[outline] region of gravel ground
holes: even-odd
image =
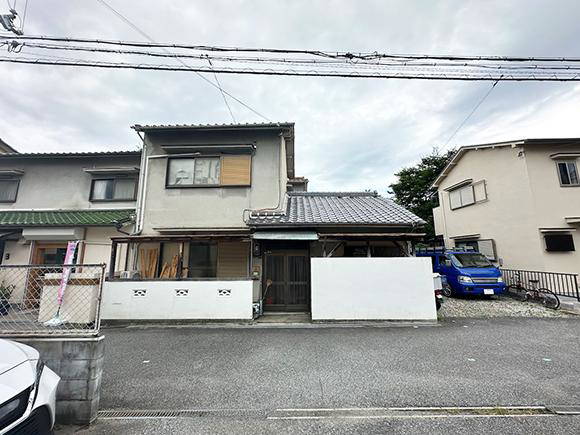
[[[496,297],[490,299],[474,296],[463,298],[445,298],[444,302],[438,313],[440,318],[454,318],[458,317],[465,318],[519,317],[577,317],[576,315],[557,310],[546,308],[537,303],[527,302],[521,302],[506,296]]]

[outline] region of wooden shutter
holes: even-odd
[[[218,270],[217,274],[218,278],[231,278],[248,277],[248,272],[249,244],[246,242],[220,242],[218,245]]]
[[[222,156],[221,169],[221,184],[227,186],[250,186],[251,182],[251,155],[237,155],[233,156]]]

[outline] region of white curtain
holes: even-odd
[[[135,179],[119,179],[116,181],[115,192],[115,199],[125,199],[130,200],[134,199],[135,195]]]
[[[93,184],[93,190],[92,199],[101,200],[110,199],[112,199],[107,197],[107,191],[110,190],[109,185],[111,184],[111,180],[95,180]]]
[[[18,186],[18,181],[14,180],[8,181],[0,181],[0,201],[14,201],[16,198],[16,194]]]

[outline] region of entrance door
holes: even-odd
[[[291,251],[285,250],[283,251],[275,251],[265,254],[265,266],[262,292],[265,292],[264,309],[270,311],[308,311],[310,307],[310,280],[309,257],[308,251],[300,250]]]
[[[67,247],[67,242],[62,243],[41,243],[35,244],[32,259],[32,264],[43,265],[60,265],[64,263]],[[43,278],[46,273],[59,273],[63,271],[61,267],[53,268],[34,268],[29,270],[27,281],[27,287],[25,299],[25,306],[29,308],[38,308],[43,284]]]

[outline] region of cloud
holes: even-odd
[[[157,41],[255,47],[259,46],[403,53],[434,53],[580,57],[580,29],[576,24],[580,3],[574,0],[560,1],[557,8],[543,1],[493,1],[479,2],[451,1],[382,1],[296,0],[288,3],[262,0],[158,2],[151,0],[107,0]],[[304,78],[220,75],[224,88],[273,120],[296,122],[296,173],[310,178],[310,190],[348,190],[375,189],[384,193],[398,168],[412,164],[435,146],[442,146],[489,88],[491,83]],[[0,137],[22,151],[41,151],[134,149],[140,142],[129,126],[135,123],[214,123],[231,122],[219,91],[191,73],[100,70],[0,64],[3,88],[0,94]],[[451,142],[450,146],[529,137],[580,136],[580,125],[575,118],[580,100],[580,87],[571,83],[499,83],[477,112]],[[96,1],[47,0],[29,3],[26,33],[108,39],[143,40],[141,36]],[[253,112],[230,100],[235,116],[239,122],[261,121]]]

